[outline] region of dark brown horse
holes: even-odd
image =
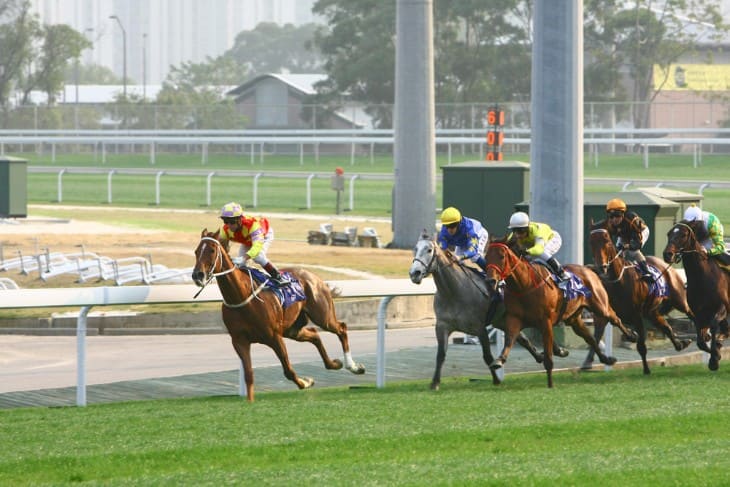
[[[610,305],[607,294],[597,275],[588,268],[578,265],[566,265],[566,269],[579,277],[590,291],[590,297],[579,295],[573,299],[568,300],[544,266],[521,259],[507,246],[504,240],[490,242],[486,252],[487,270],[487,283],[495,293],[499,282],[505,282],[504,302],[506,307],[505,322],[505,346],[496,362],[505,362],[519,332],[525,327],[535,327],[542,332],[544,351],[544,367],[547,373],[548,388],[553,386],[552,371],[553,327],[561,320],[571,327],[589,346],[604,364],[611,365],[616,362],[616,357],[606,356],[599,348],[598,343],[582,320],[581,311],[586,308],[594,314],[594,321],[603,322],[603,327],[608,320],[617,326],[628,336],[634,335],[622,323]]]
[[[500,383],[490,346],[489,335],[484,322],[490,302],[490,295],[483,278],[471,268],[462,264],[461,260],[448,250],[444,251],[433,238],[424,233],[415,245],[413,261],[409,271],[410,280],[419,285],[428,274],[433,275],[437,290],[433,303],[436,320],[435,328],[437,344],[436,366],[430,387],[436,391],[440,388],[442,366],[445,360],[449,337],[455,330],[479,337],[483,359],[489,368],[495,385]],[[542,363],[544,355],[536,349],[526,336],[520,333],[515,340],[527,350],[538,363]],[[504,322],[504,306],[500,304],[492,322],[495,327],[503,330]],[[567,356],[568,352],[555,344],[554,354],[563,357]]]
[[[224,323],[230,335],[234,349],[242,361],[248,402],[254,400],[254,376],[251,358],[251,343],[262,343],[273,349],[280,361],[286,378],[292,381],[301,389],[313,386],[313,379],[297,376],[291,365],[283,338],[312,343],[317,349],[327,369],[340,369],[344,366],[339,359],[330,359],[315,327],[305,327],[310,320],[321,328],[337,335],[342,346],[346,368],[357,375],[365,372],[363,365],[354,363],[350,351],[346,323],[337,320],[331,289],[318,276],[304,269],[286,269],[302,286],[306,299],[283,308],[278,298],[274,293],[255,281],[249,273],[236,267],[219,241],[219,232],[212,233],[203,230],[200,241],[195,251],[196,263],[192,273],[193,280],[199,287],[204,287],[215,277],[223,298],[222,313]]]
[[[623,322],[637,331],[637,350],[641,356],[644,374],[650,374],[647,358],[646,338],[647,334],[643,319],[647,320],[670,340],[677,351],[684,350],[692,340],[680,340],[663,315],[673,308],[683,312],[692,320],[692,314],[688,304],[684,284],[678,272],[654,256],[647,256],[647,262],[663,273],[667,287],[668,296],[657,296],[650,292],[650,286],[643,280],[633,263],[627,262],[615,248],[604,221],[591,225],[589,240],[593,256],[594,265],[608,293],[611,305]],[[582,367],[588,368],[593,359],[593,355],[590,351]],[[604,330],[596,325],[594,335],[598,340],[603,334]]]
[[[715,260],[708,257],[701,244],[702,221],[681,221],[673,226],[667,235],[668,242],[663,252],[664,261],[668,263],[682,262],[687,277],[687,296],[690,308],[694,314],[698,348],[710,354],[708,368],[713,371],[718,369],[721,356],[720,349],[722,345],[722,340],[727,334],[728,325],[727,318],[730,307],[730,276],[720,268]],[[708,339],[709,334],[709,346],[706,342]]]

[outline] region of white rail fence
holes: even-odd
[[[221,302],[222,298],[216,286],[207,286],[196,299],[192,298],[200,289],[191,284],[165,284],[167,285],[110,287],[27,289],[10,289],[0,290],[0,309],[36,308],[47,307],[71,307],[80,308],[77,320],[77,386],[76,405],[86,406],[86,342],[87,316],[93,306],[102,306],[144,304],[149,305],[200,302]],[[339,298],[381,298],[377,318],[376,372],[376,385],[379,389],[385,386],[385,339],[387,306],[396,296],[408,296],[431,295],[435,294],[435,285],[431,279],[426,279],[419,285],[415,285],[408,279],[383,279],[379,280],[340,280],[326,281],[330,286],[340,291]],[[245,386],[242,366],[239,366],[239,395],[245,395]]]
[[[328,173],[309,173],[290,171],[276,171],[218,170],[214,171],[134,169],[109,169],[73,167],[65,168],[30,166],[27,172],[38,174],[56,174],[57,182],[57,202],[64,202],[64,177],[71,175],[105,175],[107,183],[107,204],[113,204],[113,179],[115,175],[154,177],[155,197],[154,205],[161,205],[162,184],[165,176],[205,178],[206,192],[205,206],[211,206],[214,178],[251,178],[253,187],[251,207],[258,207],[259,199],[259,184],[263,178],[300,180],[305,185],[305,197],[304,208],[311,209],[313,193],[312,180],[317,179],[329,180],[332,175]],[[583,182],[587,185],[597,185],[616,184],[625,189],[632,185],[642,186],[695,187],[700,195],[708,188],[721,189],[730,189],[730,182],[718,181],[641,179],[632,180],[615,178],[585,178]],[[356,198],[356,181],[394,181],[394,175],[383,173],[357,173],[346,176],[348,183],[348,211],[354,211]],[[441,180],[443,176],[439,174],[436,179]]]

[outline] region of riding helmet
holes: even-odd
[[[516,212],[511,215],[509,222],[508,228],[511,229],[527,228],[529,225],[529,216],[524,212]]]
[[[690,222],[697,220],[703,220],[703,213],[701,209],[693,204],[687,208],[684,214],[683,220]]]
[[[229,202],[224,205],[221,210],[220,218],[232,218],[239,217],[243,215],[243,210],[240,204],[233,202]]]
[[[618,198],[615,198],[608,201],[606,208],[606,212],[616,211],[620,211],[625,213],[627,209],[626,203],[622,200]]]
[[[460,222],[462,217],[460,211],[453,207],[449,207],[444,209],[441,215],[441,221],[443,225],[449,225]]]

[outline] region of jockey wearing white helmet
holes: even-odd
[[[556,275],[561,283],[569,279],[561,265],[554,256],[559,250],[562,244],[562,239],[559,233],[545,223],[531,222],[528,215],[523,212],[516,212],[510,218],[508,228],[512,231],[507,239],[513,249],[517,247],[518,252],[529,260],[540,259],[544,261]]]
[[[701,238],[700,243],[707,255],[717,258],[725,264],[730,264],[730,255],[727,255],[724,240],[724,228],[717,216],[698,207],[693,204],[685,210],[684,219],[686,222],[701,221],[704,230],[697,238]]]

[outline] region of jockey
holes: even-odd
[[[518,245],[518,252],[524,255],[528,260],[541,259],[545,262],[559,279],[559,284],[565,282],[569,279],[561,265],[554,256],[559,250],[562,244],[562,239],[559,233],[544,223],[530,222],[528,214],[521,212],[516,212],[510,218],[508,228],[512,231],[507,240],[512,248]]]
[[[706,255],[715,258],[725,265],[730,265],[730,256],[726,251],[724,240],[724,228],[717,216],[712,213],[702,210],[693,204],[687,208],[684,214],[684,220],[688,222],[697,221],[701,221],[707,233],[707,238],[700,242],[702,248]]]
[[[274,233],[266,218],[245,215],[241,206],[235,202],[229,202],[222,207],[220,217],[225,222],[220,232],[220,240],[227,251],[231,241],[240,243],[239,256],[243,258],[245,262],[250,259],[262,266],[268,273],[274,283],[281,286],[289,282],[267,258],[266,253],[274,238]]]
[[[449,207],[442,211],[441,218],[442,226],[437,239],[439,244],[442,249],[453,248],[456,255],[461,257],[462,261],[468,259],[475,263],[484,271],[486,271],[486,262],[483,256],[484,250],[489,238],[487,231],[478,220],[462,216],[459,210],[453,207]]]
[[[627,211],[627,205],[623,200],[616,198],[609,200],[606,207],[607,217],[607,223],[606,227],[611,237],[616,239],[615,246],[619,251],[623,250],[625,257],[629,260],[637,263],[641,273],[641,278],[649,282],[653,281],[653,277],[649,271],[645,256],[641,253],[641,249],[649,237],[650,231],[642,218],[632,211]]]

